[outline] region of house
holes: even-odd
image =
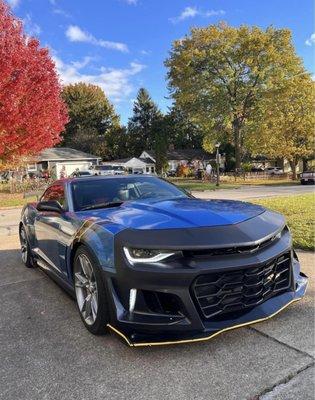
[[[208,153],[202,149],[179,149],[175,150],[173,149],[169,149],[166,154],[168,165],[170,171],[176,171],[179,165],[186,165],[188,164],[196,169],[204,169],[208,163],[214,164],[216,162],[216,158],[215,154]],[[151,159],[155,164],[156,160],[154,151],[149,150],[145,150],[140,154],[140,159]],[[225,167],[225,157],[224,155],[220,157],[220,167],[223,168]]]
[[[47,170],[53,177],[58,179],[62,176],[68,176],[77,169],[82,170],[87,170],[92,164],[99,164],[101,157],[89,154],[75,149],[63,147],[49,148],[44,150],[35,157],[33,158],[31,163],[27,164],[27,172],[37,174]]]
[[[120,166],[122,166],[128,173],[135,174],[155,174],[155,161],[148,157],[149,158],[142,157],[138,158],[134,157],[124,159],[120,159],[106,162],[103,162],[103,165]]]

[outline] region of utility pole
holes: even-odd
[[[219,187],[220,183],[220,155],[219,151],[220,143],[216,143],[215,145],[216,149],[216,186]]]

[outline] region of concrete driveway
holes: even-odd
[[[312,400],[314,393],[314,268],[314,255],[304,252],[300,253],[303,269],[310,277],[310,286],[305,299],[291,306],[269,321],[226,333],[204,343],[148,348],[129,348],[113,334],[96,337],[88,333],[81,322],[73,300],[38,268],[29,270],[21,264],[18,248],[18,239],[16,235],[9,237],[1,237],[0,250],[1,291],[0,296],[1,311],[0,328],[0,398],[8,400],[79,399],[187,399],[206,400],[247,399],[295,399]]]
[[[0,312],[0,399],[13,400],[74,399],[131,400],[146,399],[222,400],[231,399],[246,399],[309,400],[314,399],[314,272],[315,256],[308,252],[299,252],[304,272],[310,277],[310,285],[304,299],[292,305],[269,321],[229,332],[203,343],[149,348],[129,348],[113,334],[96,337],[88,333],[81,322],[74,301],[39,269],[26,269],[20,261],[18,238],[15,232],[20,210],[2,211],[0,222]]]

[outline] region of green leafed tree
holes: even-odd
[[[279,86],[280,82],[305,71],[300,60],[296,54],[292,44],[290,31],[286,29],[277,29],[270,27],[265,30],[257,27],[242,26],[237,28],[222,23],[208,27],[192,29],[191,34],[180,40],[175,41],[166,64],[168,71],[169,87],[174,100],[205,133],[205,142],[208,148],[218,140],[225,136],[235,147],[235,165],[238,170],[241,166],[242,156],[245,152],[249,134],[253,134],[253,130],[246,129],[247,124],[255,114],[257,108],[268,92]]]
[[[308,74],[303,74],[294,77],[287,81],[284,80],[280,86],[271,91],[265,96],[258,109],[254,120],[249,122],[248,126],[249,136],[253,139],[247,143],[253,154],[263,154],[275,158],[286,158],[290,163],[294,180],[296,177],[296,168],[299,161],[314,154],[315,100],[315,92],[314,83]],[[254,139],[259,136],[259,140]]]
[[[154,148],[155,135],[154,128],[156,121],[160,119],[162,114],[151,98],[147,90],[142,87],[138,92],[133,108],[133,114],[128,123],[129,149],[135,156],[139,156],[144,149],[149,150]]]
[[[167,139],[169,143],[173,145],[177,149],[197,148],[201,148],[203,140],[203,134],[201,129],[195,124],[190,121],[189,118],[185,112],[175,105],[173,106],[165,117],[164,125],[167,132]]]
[[[110,102],[101,88],[95,85],[79,82],[81,83],[71,84],[63,88],[62,96],[68,107],[69,118],[70,118],[63,136],[62,146],[68,146],[92,152],[92,148],[97,155],[102,155],[104,150],[103,146],[104,136],[109,132],[119,127],[119,116],[115,113],[113,105]]]

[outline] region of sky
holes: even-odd
[[[224,21],[233,26],[238,26],[242,24],[255,25],[265,28],[270,25],[279,28],[289,28],[292,32],[294,45],[299,56],[303,59],[306,69],[315,76],[314,54],[315,44],[314,9],[312,0],[133,0],[6,0],[11,5],[14,14],[24,21],[24,26],[27,34],[38,37],[42,46],[49,47],[63,85],[80,81],[96,84],[102,87],[120,115],[122,123],[126,123],[132,114],[133,102],[140,87],[145,87],[163,112],[167,112],[168,108],[171,104],[167,88],[165,60],[168,56],[173,41],[183,37],[189,33],[191,27],[202,27]]]

